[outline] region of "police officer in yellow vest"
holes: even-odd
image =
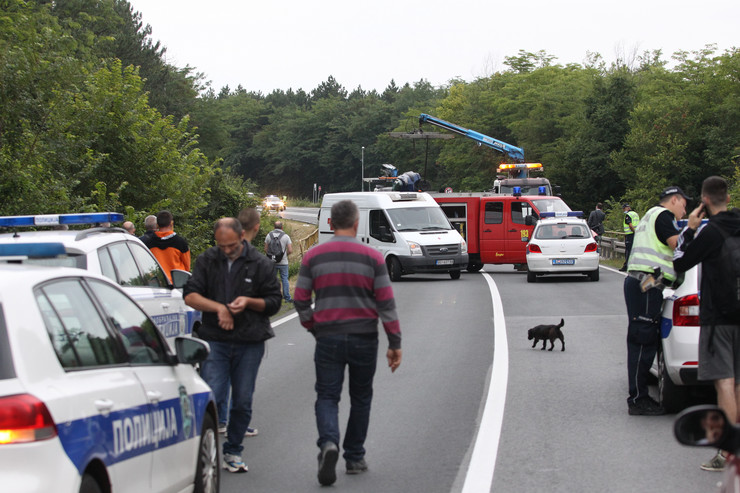
[[[625,237],[625,260],[623,265],[619,270],[623,272],[627,270],[628,261],[633,245],[634,237],[634,233],[640,221],[639,216],[635,211],[632,211],[630,205],[624,202],[622,206],[624,212],[623,221],[623,230]]]
[[[677,185],[664,189],[660,196],[660,203],[647,211],[635,230],[632,252],[627,265],[627,274],[624,284],[624,293],[628,317],[628,333],[627,337],[629,394],[628,400],[628,410],[630,415],[659,415],[664,413],[663,408],[649,396],[647,383],[651,366],[661,342],[660,335],[660,320],[663,302],[662,288],[673,285],[677,278],[673,265],[673,251],[676,247],[680,231],[675,221],[685,216],[687,200],[691,200]]]

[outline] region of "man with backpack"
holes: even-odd
[[[740,396],[738,389],[740,382],[740,210],[728,211],[729,196],[727,183],[722,177],[712,176],[704,180],[701,193],[701,204],[689,214],[687,227],[681,232],[677,248],[674,254],[674,267],[677,272],[684,272],[698,264],[702,265],[700,288],[700,323],[698,379],[713,381],[717,392],[718,406],[724,411],[731,422],[739,422]],[[701,465],[702,470],[719,471],[724,469],[726,459],[720,451],[708,462]],[[710,218],[706,224],[701,224],[704,217]]]
[[[291,238],[283,230],[283,224],[280,220],[274,222],[274,230],[267,234],[265,241],[265,250],[267,257],[271,259],[274,263],[276,273],[279,272],[282,286],[283,297],[286,302],[291,302],[293,301],[290,295],[289,284],[289,264],[288,257],[293,251]]]

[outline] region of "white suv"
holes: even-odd
[[[11,244],[24,245],[55,242],[63,244],[67,255],[51,258],[27,258],[15,260],[22,263],[75,267],[104,275],[118,284],[137,302],[152,319],[171,345],[177,336],[190,336],[200,326],[201,314],[184,303],[181,288],[189,274],[182,271],[174,271],[175,286],[169,280],[153,255],[139,239],[120,228],[96,227],[80,230],[57,230],[29,231],[21,228],[33,227],[84,224],[99,224],[123,221],[123,215],[118,213],[93,213],[89,214],[68,214],[37,216],[10,216],[0,217],[0,227],[12,228],[16,232],[0,234],[0,244]]]
[[[215,493],[219,491],[219,460],[215,398],[193,366],[208,357],[208,343],[192,338],[178,337],[174,353],[148,316],[124,291],[105,277],[78,269],[6,263],[0,265],[0,457],[3,491],[19,493],[59,492],[64,493],[171,491],[192,491]],[[0,255],[18,256],[16,245],[0,245]],[[64,253],[63,245],[56,243],[57,251]],[[35,244],[36,255],[43,244]]]

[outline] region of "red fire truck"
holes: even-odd
[[[560,197],[552,196],[522,195],[501,195],[489,193],[439,193],[432,194],[443,210],[451,223],[460,233],[467,242],[469,259],[467,270],[471,272],[479,271],[486,264],[513,264],[517,270],[526,270],[526,255],[525,250],[535,223],[539,218],[541,212],[562,212],[571,210]]]

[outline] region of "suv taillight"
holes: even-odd
[[[12,396],[0,397],[0,445],[31,442],[49,439],[57,436],[56,426],[45,404],[34,396],[27,394],[21,394]]]
[[[542,253],[542,252],[539,246],[535,244],[529,243],[527,245],[527,252],[530,253]]]
[[[584,250],[584,253],[592,252],[596,252],[598,249],[598,244],[594,242],[592,243],[587,244]]]
[[[699,326],[699,297],[695,294],[682,297],[675,300],[673,306],[673,326]]]

